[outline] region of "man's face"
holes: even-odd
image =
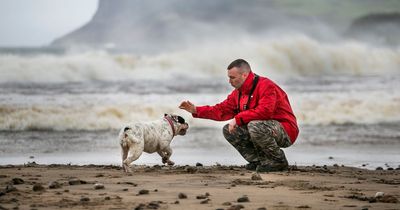
[[[228,71],[229,82],[235,89],[239,89],[242,85],[246,79],[248,75],[248,73],[247,72],[241,73],[240,72],[238,67],[235,67],[229,70]]]

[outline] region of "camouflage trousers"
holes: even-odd
[[[278,121],[272,120],[267,120],[263,121],[259,120],[248,122],[247,126],[241,126],[237,127],[232,133],[229,133],[229,125],[228,124],[223,127],[223,132],[224,136],[231,145],[249,162],[260,162],[261,164],[276,163],[280,163],[287,162],[284,152],[281,148],[285,148],[291,146],[291,142],[286,132]]]

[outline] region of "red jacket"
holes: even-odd
[[[298,135],[299,131],[296,120],[292,110],[286,93],[277,85],[266,77],[260,77],[256,87],[252,95],[248,109],[244,111],[244,105],[247,104],[248,99],[253,82],[254,77],[254,73],[250,72],[247,78],[239,90],[235,89],[228,95],[227,99],[220,103],[213,106],[202,106],[196,107],[197,114],[193,114],[193,117],[209,119],[220,121],[224,121],[235,118],[237,125],[241,126],[246,124],[253,120],[276,120],[281,123],[282,126],[290,138],[291,142],[294,143]],[[238,99],[239,91],[241,92],[240,105],[240,112],[238,113],[234,111],[238,109]]]

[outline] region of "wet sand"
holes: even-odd
[[[133,174],[125,174],[119,166],[109,165],[86,165],[82,166],[66,165],[40,165],[33,163],[22,165],[6,165],[0,166],[0,209],[242,209],[392,209],[400,209],[400,169],[386,170],[370,170],[339,166],[306,166],[298,167],[292,166],[290,171],[286,172],[260,173],[259,181],[253,172],[247,170],[240,166],[227,166],[221,165],[203,166],[176,166],[175,167],[135,165]],[[374,197],[378,192],[384,192],[383,196]]]

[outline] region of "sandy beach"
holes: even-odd
[[[225,166],[221,165],[203,166],[199,163],[195,166],[178,166],[170,167],[155,165],[156,166],[134,165],[134,172],[126,175],[119,166],[111,165],[39,165],[33,162],[23,165],[4,165],[0,167],[0,209],[243,209],[400,209],[400,169],[380,170],[369,170],[335,165],[331,166],[291,166],[290,171],[257,174],[247,170],[242,166]]]

